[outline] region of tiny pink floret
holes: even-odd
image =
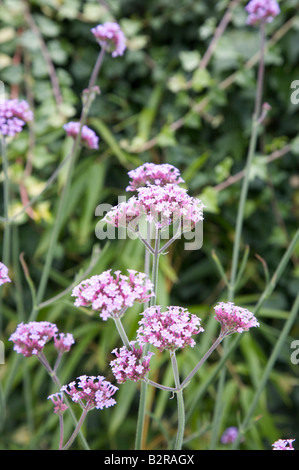
[[[57,332],[58,334],[58,329],[56,325],[52,323],[45,321],[38,322],[34,321],[26,324],[22,322],[17,327],[16,331],[10,336],[9,340],[14,343],[14,350],[18,353],[22,354],[26,357],[30,357],[34,355],[39,355],[48,341],[52,339]]]
[[[272,444],[273,450],[295,450],[293,447],[292,443],[296,440],[294,439],[290,439],[282,440],[284,439],[280,439],[278,440]]]
[[[33,119],[33,114],[29,107],[28,103],[24,100],[19,101],[16,99],[12,99],[10,100],[6,100],[0,101],[0,134],[13,137],[18,133],[22,131],[25,124]]]
[[[54,405],[54,413],[59,414],[57,415],[62,415],[64,412],[68,407],[64,402],[63,399],[63,394],[58,392],[47,397],[50,399]]]

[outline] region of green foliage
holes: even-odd
[[[190,193],[202,199],[206,206],[202,250],[185,252],[182,239],[172,245],[161,262],[158,295],[160,303],[187,307],[201,317],[205,330],[195,348],[178,354],[180,374],[185,377],[217,336],[212,307],[219,300],[228,300],[224,273],[229,277],[242,178],[248,147],[255,91],[259,29],[246,26],[245,1],[234,8],[231,19],[205,69],[199,66],[230,1],[154,0],[150,2],[115,0],[109,2],[62,0],[2,0],[0,7],[0,79],[4,82],[7,95],[27,99],[34,110],[34,124],[10,143],[8,150],[11,184],[10,217],[16,216],[26,202],[39,194],[69,153],[71,143],[63,131],[63,124],[80,116],[82,90],[86,87],[99,50],[90,31],[96,24],[111,20],[119,22],[128,39],[127,50],[122,58],[105,57],[98,83],[101,91],[92,106],[88,123],[101,138],[99,151],[82,149],[75,170],[44,301],[54,298],[39,311],[38,320],[55,321],[61,331],[72,332],[76,341],[72,354],[64,358],[59,371],[61,382],[66,383],[83,374],[102,375],[113,381],[109,365],[112,349],[120,344],[114,325],[73,306],[70,288],[94,260],[90,274],[99,273],[107,269],[144,269],[144,251],[138,240],[98,240],[95,234],[97,206],[102,203],[116,204],[118,195],[124,195],[128,182],[127,171],[144,162],[171,163],[180,169]],[[235,302],[250,309],[256,304],[297,230],[299,217],[298,106],[291,103],[291,81],[299,79],[298,52],[299,27],[296,1],[280,2],[282,12],[267,28],[268,43],[264,100],[271,105],[258,140],[258,151],[251,166],[249,194],[246,202],[240,262],[246,263],[239,281]],[[13,285],[1,287],[2,340],[5,344],[5,364],[0,366],[0,399],[4,400],[5,428],[1,429],[0,449],[55,449],[58,441],[58,421],[46,396],[55,390],[35,359],[17,358],[8,339],[20,321],[28,321],[33,300],[18,255],[23,252],[34,286],[39,283],[59,202],[69,169],[67,163],[30,209],[14,219],[10,269]],[[220,433],[228,426],[237,426],[247,415],[271,353],[290,314],[299,283],[299,247],[298,243],[275,288],[258,313],[261,328],[244,336],[226,363],[227,371],[220,421]],[[289,332],[252,416],[241,445],[242,449],[270,449],[273,441],[281,437],[298,438],[299,367],[290,362],[291,340],[298,338],[299,324],[297,319]],[[134,447],[139,386],[127,382],[119,388],[117,406],[110,410],[89,413],[85,430],[91,449],[128,449]],[[198,373],[184,392],[187,415],[185,445],[187,449],[209,449],[218,378],[214,373],[223,350],[221,346]],[[147,437],[147,448],[165,449],[175,436],[176,406],[166,392],[153,389],[148,398],[150,426]],[[167,358],[157,353],[154,359],[155,380],[173,386]],[[141,307],[135,307],[125,316],[124,325],[130,339],[134,338]],[[24,3],[30,6],[30,18],[24,14]],[[217,434],[217,449],[224,448]],[[66,426],[66,433],[72,430],[71,419]],[[72,448],[82,448],[78,439]],[[100,255],[91,255],[98,247]]]

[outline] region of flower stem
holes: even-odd
[[[66,450],[71,446],[78,434],[84,422],[86,417],[89,410],[88,408],[84,408],[80,418],[75,429],[73,433],[67,442],[63,447],[62,450]]]
[[[180,382],[177,362],[176,358],[175,351],[170,351],[170,355],[172,366],[175,384],[176,388],[180,389],[176,393],[177,398],[178,414],[178,427],[175,444],[175,450],[181,450],[182,446],[185,427],[185,411],[183,395],[183,391],[180,387]]]
[[[126,333],[123,326],[120,318],[113,318],[117,329],[121,339],[123,343],[129,351],[130,350],[132,349]]]
[[[144,426],[146,410],[146,401],[147,389],[148,385],[147,381],[143,381],[141,384],[140,398],[138,415],[136,431],[135,446],[135,450],[141,450],[144,437]],[[157,287],[158,281],[159,259],[160,232],[157,228],[156,232],[155,245],[153,256],[152,277],[153,288],[155,295],[151,297],[150,304],[152,306],[156,305]],[[149,346],[150,345],[146,344],[143,350],[143,354],[146,355],[149,350]]]

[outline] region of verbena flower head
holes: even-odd
[[[278,440],[272,444],[273,450],[295,450],[293,447],[292,443],[296,440],[294,439],[288,439],[286,440],[280,439]]]
[[[200,324],[201,321],[199,317],[190,313],[186,308],[175,306],[170,306],[166,308],[166,311],[162,311],[162,306],[154,306],[146,309],[142,314],[143,318],[139,322],[140,327],[137,332],[138,343],[142,345],[146,343],[150,343],[162,352],[164,350],[174,350],[188,346],[194,347],[195,342],[192,336],[204,331]]]
[[[0,100],[0,134],[13,137],[14,136],[22,131],[25,124],[33,119],[33,114],[29,107],[28,103],[24,100],[10,99],[12,100]]]
[[[53,338],[58,331],[57,325],[46,321],[33,321],[25,324],[23,322],[18,325],[16,331],[10,336],[9,340],[14,343],[14,350],[18,353],[22,354],[26,357],[31,357],[31,356],[40,354],[44,347],[47,342]]]
[[[116,359],[110,362],[110,366],[112,367],[112,371],[118,383],[123,383],[129,380],[136,382],[143,378],[150,369],[149,366],[150,358],[154,353],[150,352],[142,358],[143,347],[135,348],[135,342],[130,342],[131,349],[129,350],[124,346],[118,350],[117,348],[111,352],[116,355]]]
[[[251,0],[245,8],[248,13],[247,24],[251,25],[255,25],[261,23],[268,23],[272,22],[274,18],[280,13],[280,8],[276,0]]]
[[[116,402],[112,397],[118,389],[116,386],[105,380],[105,377],[101,376],[90,376],[82,375],[72,382],[61,387],[61,392],[65,392],[70,396],[72,401],[80,404],[83,409],[90,410],[94,408],[101,409],[110,407],[116,404]]]
[[[8,275],[8,269],[1,261],[0,264],[0,286],[4,284],[5,283],[11,282],[11,281]]]
[[[72,296],[76,297],[75,306],[91,306],[92,310],[100,312],[100,317],[106,321],[109,317],[114,318],[118,318],[123,315],[126,309],[133,306],[134,302],[144,303],[152,296],[154,295],[152,282],[147,277],[144,273],[141,273],[134,270],[128,269],[129,276],[121,274],[121,271],[116,271],[113,275],[110,269],[98,275],[93,276],[89,279],[83,281],[73,289]]]
[[[95,132],[85,125],[82,126],[81,135],[81,139],[85,146],[91,149],[98,149],[98,145],[99,139]],[[80,122],[76,122],[70,121],[70,122],[64,125],[63,127],[66,132],[68,136],[72,137],[75,139],[79,133],[80,129]]]
[[[126,48],[126,40],[125,36],[120,27],[119,24],[112,22],[106,22],[106,23],[98,25],[94,28],[91,29],[91,31],[101,46],[107,48],[108,52],[112,52],[112,57],[122,56]]]
[[[62,415],[64,412],[68,407],[64,402],[63,399],[63,394],[58,392],[47,397],[50,399],[54,405],[54,413],[59,414],[57,415]]]
[[[140,187],[150,184],[162,186],[169,183],[172,184],[179,184],[184,182],[180,175],[180,171],[172,165],[168,164],[161,164],[145,163],[137,168],[128,172],[128,175],[132,180],[129,185],[126,189],[128,191],[136,191]]]
[[[62,353],[67,352],[69,351],[71,347],[75,342],[73,335],[69,333],[65,334],[63,333],[59,333],[54,336],[54,345],[57,350],[58,351]]]
[[[189,196],[186,189],[182,188],[175,184],[167,184],[164,186],[151,185],[137,188],[138,196],[133,196],[126,202],[120,204],[107,213],[103,220],[111,224],[116,227],[127,227],[130,223],[132,229],[139,221],[144,216],[148,222],[154,223],[157,229],[162,229],[178,221],[180,222],[182,231],[191,231],[194,227],[196,223],[203,219],[203,204],[199,199]]]
[[[231,426],[232,427],[228,427],[223,433],[221,437],[221,441],[224,445],[225,444],[233,443],[236,439],[238,435],[238,431],[237,427]]]
[[[236,306],[231,302],[226,303],[220,302],[214,307],[216,315],[215,314],[215,319],[220,322],[221,326],[221,334],[228,335],[236,332],[241,333],[244,331],[248,331],[250,327],[258,327],[259,325],[253,313],[246,309],[241,307]]]

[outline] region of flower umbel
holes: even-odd
[[[137,188],[138,196],[133,196],[126,202],[120,204],[109,211],[104,218],[106,222],[111,224],[116,227],[127,226],[131,223],[131,227],[136,226],[140,219],[144,216],[148,222],[153,222],[158,230],[170,225],[179,220],[183,232],[192,230],[196,223],[203,219],[203,208],[204,206],[200,200],[189,196],[186,189],[182,188],[175,184],[167,184],[164,186],[151,185]]]
[[[33,114],[29,107],[28,103],[24,100],[18,101],[16,98],[11,100],[6,100],[0,101],[0,134],[13,137],[14,136],[22,131],[25,124],[33,119]]]
[[[263,23],[268,23],[272,22],[274,18],[280,13],[280,8],[276,0],[251,0],[245,8],[248,13],[247,24],[252,25]]]
[[[162,186],[166,184],[177,184],[185,182],[180,175],[180,171],[172,165],[168,164],[161,164],[159,165],[151,163],[145,163],[137,168],[128,172],[128,175],[131,179],[129,186],[125,189],[128,191],[135,191],[140,187],[145,186],[149,184]]]
[[[120,271],[116,271],[113,276],[109,270],[97,275],[93,276],[89,279],[83,281],[73,289],[72,296],[76,297],[75,306],[91,306],[92,310],[100,312],[100,317],[104,320],[110,318],[118,318],[122,316],[127,308],[132,306],[136,302],[143,303],[147,301],[150,297],[154,295],[152,282],[147,278],[145,274],[132,270],[128,270],[129,276],[123,275]]]
[[[51,400],[54,405],[54,413],[59,414],[57,415],[62,415],[63,413],[68,407],[63,401],[63,394],[61,393],[56,393],[49,396],[48,395],[48,399],[52,399]]]
[[[9,340],[14,343],[14,350],[18,353],[22,354],[26,357],[30,357],[33,355],[38,355],[43,349],[46,343],[53,338],[58,331],[58,329],[56,325],[52,323],[45,321],[38,322],[34,321],[24,324],[23,322],[18,325],[16,331],[10,336]]]
[[[278,440],[272,444],[273,450],[295,450],[293,447],[292,443],[296,440],[294,439],[288,439],[286,440],[280,439]]]
[[[142,358],[143,347],[135,348],[135,342],[130,342],[131,350],[124,346],[118,350],[117,348],[111,352],[116,355],[116,359],[110,362],[110,366],[112,367],[112,371],[118,383],[123,383],[129,380],[136,382],[144,377],[149,370],[150,370],[149,366],[150,358],[154,353],[150,352]]]
[[[167,349],[171,351],[188,346],[194,347],[196,341],[191,337],[205,330],[200,325],[200,318],[192,314],[185,308],[174,306],[167,307],[166,311],[162,311],[162,306],[154,306],[146,309],[143,313],[143,317],[139,322],[140,327],[137,331],[137,336],[139,344],[150,343],[161,351]]]
[[[126,48],[126,40],[125,36],[120,27],[117,23],[110,22],[106,22],[106,23],[98,25],[94,28],[91,29],[91,31],[101,46],[103,46],[112,53],[112,57],[122,56]]]
[[[69,333],[65,334],[63,333],[59,333],[54,336],[54,345],[57,350],[58,351],[62,353],[67,352],[69,351],[71,347],[75,342],[73,335]]]
[[[258,327],[259,325],[253,313],[246,309],[241,307],[236,306],[231,302],[226,303],[220,302],[214,307],[216,315],[215,314],[215,319],[220,322],[221,326],[221,334],[226,336],[236,332],[241,334],[243,331],[247,331],[252,327]]]
[[[87,147],[91,149],[98,149],[98,143],[99,139],[95,132],[85,125],[83,125],[82,128],[81,133],[81,137],[82,141],[85,145]],[[76,122],[70,121],[70,122],[64,125],[63,127],[66,132],[68,136],[72,137],[75,139],[79,133],[80,129],[80,122]]]
[[[0,264],[0,286],[4,284],[5,283],[11,282],[11,281],[8,275],[8,269],[1,261]]]
[[[79,403],[83,409],[90,410],[94,408],[101,409],[110,407],[116,404],[116,401],[112,397],[118,389],[116,386],[105,380],[105,377],[101,376],[90,376],[82,375],[72,382],[61,387],[61,392],[67,393],[75,403]]]
[[[228,427],[223,433],[221,437],[221,441],[224,445],[225,444],[233,443],[236,439],[238,435],[238,429],[234,426],[230,426],[232,427]]]

